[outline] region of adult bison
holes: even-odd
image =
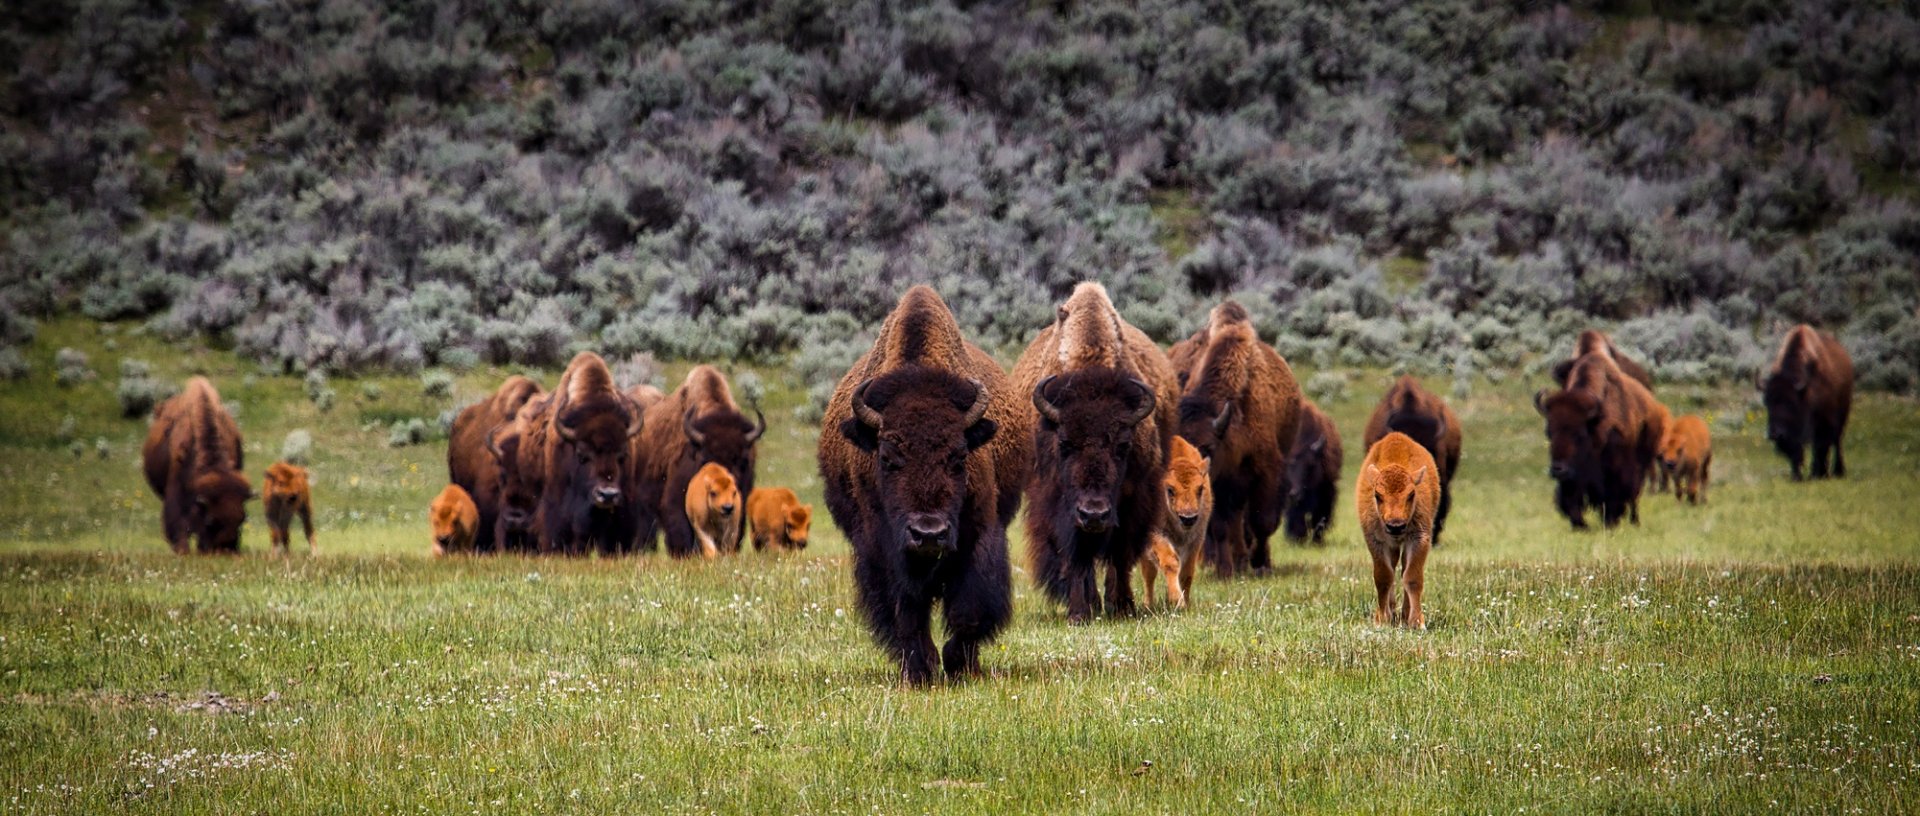
[[[487,449],[499,469],[497,513],[492,550],[499,551],[535,552],[542,549],[540,531],[537,521],[540,502],[545,489],[546,462],[537,452],[545,450],[548,429],[547,411],[553,395],[542,394],[526,401],[510,420],[493,429],[487,436]]]
[[[182,392],[157,406],[143,449],[143,470],[150,488],[163,500],[162,522],[164,536],[175,553],[189,553],[191,540],[197,540],[199,553],[239,551],[241,530],[246,518],[245,503],[255,495],[245,475],[241,434],[211,383],[203,377],[190,378]]]
[[[819,438],[818,457],[828,509],[851,543],[858,604],[874,637],[900,665],[903,679],[916,685],[931,680],[937,659],[949,677],[979,672],[979,647],[1003,629],[1012,612],[1006,529],[1017,509],[1031,462],[1032,427],[1026,423],[1020,395],[995,360],[964,339],[948,307],[930,287],[908,289],[880,329],[873,346],[839,382],[827,408]],[[948,639],[943,651],[936,649],[930,634],[931,606],[942,603]]]
[[[639,493],[639,523],[636,541],[642,549],[653,549],[655,529],[664,531],[667,552],[678,558],[701,552],[685,512],[687,484],[701,467],[712,462],[727,469],[743,496],[752,494],[757,442],[767,428],[764,416],[755,406],[755,421],[748,421],[734,400],[725,376],[711,365],[694,366],[680,386],[646,410],[646,426],[638,440],[641,453],[634,461]],[[744,513],[729,522],[737,527],[744,527]],[[736,529],[734,541],[745,533]]]
[[[634,543],[637,526],[630,441],[643,430],[641,411],[615,386],[611,372],[599,355],[584,351],[571,361],[546,405],[544,447],[536,451],[545,464],[545,480],[538,512],[544,548],[570,555],[584,554],[590,546],[606,556],[626,552]],[[527,440],[522,437],[520,456],[535,452],[524,448]]]
[[[1650,375],[1644,367],[1619,352],[1607,335],[1599,331],[1590,329],[1584,331],[1578,336],[1573,356],[1557,364],[1550,370],[1555,383],[1564,388],[1574,364],[1582,357],[1592,352],[1608,356],[1625,376],[1636,381],[1649,390],[1653,387]]]
[[[1451,503],[1450,483],[1457,470],[1462,452],[1462,432],[1458,419],[1442,398],[1423,387],[1412,376],[1402,376],[1391,386],[1370,416],[1364,432],[1363,444],[1368,449],[1391,432],[1403,433],[1425,448],[1438,464],[1439,498],[1434,520],[1433,545],[1439,546]]]
[[[1604,525],[1611,529],[1630,511],[1638,522],[1637,502],[1664,428],[1655,427],[1654,399],[1644,387],[1623,373],[1608,355],[1591,352],[1579,359],[1569,372],[1565,388],[1552,394],[1544,390],[1535,394],[1535,407],[1545,419],[1550,455],[1549,473],[1556,482],[1556,504],[1575,529],[1586,529],[1585,507],[1599,507]]]
[[[1811,477],[1817,479],[1829,476],[1828,451],[1832,450],[1832,476],[1845,477],[1843,438],[1850,413],[1854,380],[1852,360],[1833,335],[1819,332],[1802,323],[1788,333],[1766,377],[1758,383],[1768,412],[1768,438],[1789,462],[1794,480],[1802,479],[1802,463],[1807,445],[1812,445]]]
[[[1069,622],[1083,623],[1102,608],[1102,597],[1096,586],[1096,569],[1106,564],[1105,610],[1121,616],[1135,611],[1130,572],[1146,548],[1163,512],[1166,449],[1173,433],[1178,388],[1174,372],[1155,342],[1121,318],[1101,284],[1081,283],[1058,310],[1056,320],[1037,335],[1013,369],[1012,379],[1024,422],[1033,427],[1034,469],[1026,488],[1029,557],[1035,583],[1055,600],[1066,604]]]
[[[1343,461],[1341,438],[1332,420],[1311,401],[1303,401],[1299,429],[1286,463],[1287,498],[1285,516],[1285,536],[1301,543],[1310,539],[1316,544],[1324,543],[1324,536],[1332,518]]]
[[[1269,540],[1281,522],[1286,454],[1290,451],[1298,429],[1301,391],[1286,361],[1270,347],[1260,342],[1243,307],[1231,300],[1214,308],[1206,332],[1206,346],[1193,364],[1178,409],[1178,433],[1210,460],[1215,506],[1207,534],[1206,556],[1222,577],[1243,570],[1265,571],[1270,565]]]
[[[499,537],[496,528],[502,509],[501,481],[503,472],[498,458],[492,450],[491,438],[496,428],[513,421],[522,406],[541,393],[540,385],[526,377],[516,375],[508,377],[488,398],[460,410],[451,427],[447,455],[450,482],[461,487],[470,497],[478,512],[478,523],[474,539],[476,549],[484,551],[496,548]]]

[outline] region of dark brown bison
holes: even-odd
[[[241,434],[211,383],[203,377],[193,377],[182,392],[157,406],[143,449],[143,468],[149,486],[163,501],[162,523],[165,539],[176,553],[189,553],[191,539],[197,539],[199,552],[238,552],[247,503],[255,494],[245,476]]]
[[[612,375],[601,357],[586,351],[572,359],[546,404],[547,431],[544,442],[545,481],[538,512],[544,548],[570,555],[584,554],[590,546],[605,555],[622,554],[633,546],[637,527],[630,441],[642,431],[642,413],[614,384]]]
[[[1653,387],[1650,375],[1644,367],[1619,352],[1607,335],[1596,330],[1585,330],[1578,336],[1573,356],[1555,365],[1550,372],[1556,383],[1564,388],[1569,374],[1578,358],[1590,353],[1599,353],[1609,357],[1625,376],[1638,382],[1649,390]]]
[[[1103,607],[1096,581],[1097,566],[1107,566],[1105,608],[1109,614],[1124,615],[1135,611],[1130,575],[1158,525],[1163,511],[1166,449],[1173,432],[1178,391],[1175,375],[1156,343],[1121,318],[1099,283],[1081,283],[1059,309],[1056,322],[1039,333],[1016,364],[1012,376],[1015,392],[1028,397],[1022,405],[1025,422],[1034,427],[1034,472],[1026,488],[1029,557],[1035,583],[1057,601],[1066,603],[1069,622],[1084,622]]]
[[[979,647],[1005,627],[1012,609],[1006,528],[1017,510],[1031,460],[1032,427],[1026,424],[1020,396],[996,361],[964,339],[948,307],[930,287],[909,289],[880,329],[873,346],[838,383],[824,418],[817,451],[828,510],[850,541],[859,607],[876,641],[900,664],[903,680],[916,684],[931,680],[937,659],[949,677],[979,672]],[[930,633],[931,607],[941,602],[949,640],[937,651]]]
[[[1575,362],[1564,389],[1551,394],[1544,390],[1535,395],[1535,407],[1545,417],[1550,456],[1549,474],[1556,482],[1556,504],[1575,529],[1585,529],[1584,508],[1599,507],[1604,525],[1611,528],[1631,511],[1637,523],[1637,503],[1664,429],[1655,427],[1653,399],[1645,387],[1623,374],[1608,355],[1592,352]]]
[[[1854,381],[1851,357],[1833,335],[1819,332],[1802,323],[1788,333],[1767,375],[1759,384],[1768,413],[1768,438],[1789,462],[1794,480],[1802,479],[1802,463],[1807,445],[1812,445],[1811,477],[1817,479],[1829,476],[1828,451],[1832,450],[1832,476],[1844,477],[1846,472],[1842,442],[1849,416]]]
[[[646,409],[647,425],[638,441],[641,454],[635,460],[635,473],[639,491],[638,546],[653,549],[655,529],[663,531],[668,553],[678,558],[701,552],[685,512],[687,484],[701,467],[711,462],[728,469],[742,495],[750,495],[753,488],[757,441],[767,429],[764,415],[755,407],[755,419],[749,422],[733,399],[726,377],[711,365],[694,366],[680,387]],[[744,533],[744,514],[738,514],[729,522],[737,527],[732,538],[739,541]]]
[[[1284,503],[1285,459],[1297,434],[1301,393],[1289,366],[1279,354],[1259,340],[1244,308],[1231,301],[1214,308],[1207,330],[1207,347],[1194,363],[1178,407],[1178,433],[1210,460],[1215,505],[1206,540],[1206,556],[1222,577],[1243,570],[1265,571],[1270,565],[1269,539],[1280,525]]]
[[[495,551],[536,552],[542,550],[540,530],[536,523],[540,503],[545,487],[545,459],[536,453],[545,449],[548,426],[546,419],[551,394],[542,394],[526,401],[511,420],[495,428],[487,437],[487,449],[499,468],[498,511],[491,548]]]
[[[541,393],[540,385],[525,377],[516,375],[508,377],[488,398],[460,410],[451,427],[448,446],[449,482],[461,487],[469,496],[480,514],[475,536],[475,548],[482,551],[494,549],[500,537],[495,529],[502,511],[501,490],[502,469],[492,450],[491,437],[497,428],[513,421],[523,405]]]
[[[1285,535],[1295,541],[1310,541],[1321,544],[1332,519],[1343,462],[1341,438],[1331,419],[1310,401],[1303,400],[1299,428],[1287,460],[1287,497],[1285,523]]]
[[[1426,448],[1437,462],[1440,493],[1434,522],[1433,545],[1439,546],[1451,503],[1450,483],[1458,468],[1462,452],[1462,430],[1457,418],[1443,399],[1424,388],[1412,376],[1402,376],[1389,389],[1370,416],[1364,432],[1363,443],[1370,450],[1374,444],[1391,432],[1402,432]]]

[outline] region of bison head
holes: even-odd
[[[1332,480],[1335,474],[1329,474],[1325,455],[1326,437],[1316,433],[1302,444],[1286,462],[1286,475],[1287,499],[1285,521],[1286,535],[1296,539],[1305,538],[1308,533],[1308,515],[1311,508],[1307,500],[1309,492]]]
[[[716,463],[735,474],[752,474],[755,466],[755,443],[764,433],[767,427],[764,415],[755,404],[756,422],[750,422],[739,412],[728,410],[715,411],[697,417],[691,408],[682,419],[682,429],[687,442],[684,455],[692,463]]]
[[[981,383],[915,365],[861,383],[852,394],[853,417],[842,423],[839,431],[857,448],[872,455],[878,506],[884,519],[882,535],[901,542],[904,551],[931,556],[955,551],[968,489],[967,456],[991,440],[999,427],[985,416],[990,399]]]
[[[1202,456],[1209,459],[1213,458],[1230,428],[1235,412],[1235,405],[1230,402],[1217,403],[1205,396],[1198,394],[1190,394],[1181,400],[1178,413],[1178,435],[1194,446]]]
[[[500,469],[498,522],[514,533],[523,533],[529,529],[544,485],[539,481],[537,468],[528,468],[521,460],[521,445],[523,437],[516,426],[507,424],[495,428],[488,436],[488,447]]]
[[[1427,476],[1427,468],[1424,464],[1410,473],[1404,465],[1390,464],[1383,468],[1375,464],[1369,464],[1367,475],[1373,486],[1372,497],[1373,507],[1385,532],[1397,538],[1404,535],[1410,528],[1413,515],[1417,505],[1417,488]]]
[[[705,506],[712,512],[716,512],[725,517],[731,517],[740,502],[739,490],[736,481],[724,467],[714,463],[709,463],[702,468],[696,476],[694,483],[701,486],[705,493]]]
[[[1811,416],[1807,396],[1810,375],[1804,371],[1795,372],[1782,369],[1774,372],[1761,383],[1763,400],[1768,413],[1767,435],[1778,451],[1792,463],[1797,474],[1804,455],[1804,448],[1811,438]]]
[[[1149,387],[1129,374],[1109,368],[1092,368],[1046,378],[1035,389],[1031,398],[1039,414],[1038,446],[1041,462],[1051,461],[1061,495],[1060,512],[1070,514],[1073,527],[1088,533],[1105,533],[1115,523],[1122,485],[1126,480],[1137,425],[1154,411],[1157,399]]]
[[[1211,499],[1208,494],[1210,486],[1210,460],[1202,456],[1192,445],[1181,438],[1175,437],[1170,448],[1165,484],[1167,510],[1183,532],[1189,532],[1204,521],[1211,511]]]
[[[239,550],[241,529],[247,517],[246,502],[258,496],[244,476],[234,471],[205,472],[192,483],[193,503],[187,514],[188,528],[194,531],[202,551]]]
[[[573,403],[564,399],[555,411],[555,430],[564,447],[559,456],[573,456],[579,478],[594,506],[603,510],[615,508],[622,501],[631,447],[630,440],[639,434],[642,424],[641,413],[623,398],[617,399],[591,399]]]
[[[1599,455],[1604,442],[1602,435],[1603,405],[1597,396],[1582,390],[1564,390],[1549,395],[1544,390],[1535,394],[1535,408],[1546,420],[1546,436],[1549,441],[1550,462],[1549,475],[1559,481],[1590,481],[1599,466]]]
[[[804,505],[797,505],[788,509],[786,516],[786,537],[789,544],[796,549],[805,549],[809,541],[811,514],[811,507]]]

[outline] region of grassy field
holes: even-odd
[[[424,508],[444,479],[444,445],[385,446],[392,419],[435,415],[481,393],[507,370],[462,373],[452,398],[426,398],[417,378],[334,379],[339,403],[323,414],[304,398],[299,378],[257,371],[229,355],[75,321],[42,325],[30,382],[0,384],[0,811],[84,813],[1009,812],[1189,813],[1300,810],[1415,812],[1913,812],[1920,802],[1920,406],[1874,393],[1856,406],[1848,481],[1794,484],[1766,445],[1743,388],[1662,388],[1675,410],[1713,414],[1716,483],[1705,508],[1650,496],[1641,528],[1576,535],[1552,512],[1540,424],[1527,398],[1537,382],[1478,383],[1455,403],[1467,432],[1448,544],[1429,562],[1428,632],[1387,631],[1370,625],[1371,584],[1346,503],[1325,548],[1278,547],[1276,576],[1223,583],[1200,578],[1193,609],[1071,628],[1019,575],[1015,624],[984,656],[990,680],[908,691],[853,617],[845,542],[822,521],[806,554],[679,564],[657,556],[625,560],[429,559]],[[312,431],[321,557],[269,560],[256,510],[244,558],[180,559],[167,553],[136,460],[145,422],[118,418],[113,392],[120,357],[146,358],[169,380],[204,371],[237,403],[255,479],[295,427]],[[793,418],[805,387],[770,369],[760,482],[790,485],[817,502],[811,426]],[[1387,374],[1352,371],[1347,395],[1326,405],[1348,438],[1348,486],[1358,460],[1357,433]],[[101,379],[68,390],[53,386],[51,357],[61,345],[87,350]]]

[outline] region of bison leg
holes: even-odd
[[[1826,479],[1829,474],[1829,454],[1830,444],[1823,433],[1816,430],[1813,437],[1813,448],[1811,462],[1811,479]]]
[[[674,557],[685,557],[701,551],[705,548],[696,542],[694,530],[684,512],[663,514],[662,523],[667,552]]]
[[[299,515],[306,540],[308,544],[310,557],[317,556],[317,546],[313,530],[311,505],[303,505],[299,511]]]
[[[1403,579],[1406,590],[1402,619],[1409,628],[1425,630],[1426,626],[1423,608],[1424,564],[1430,549],[1430,544],[1426,542],[1416,542],[1412,551],[1406,555],[1406,560]]]
[[[1847,474],[1844,460],[1842,434],[1837,430],[1832,438],[1833,452],[1833,477],[1838,478],[1844,478]]]
[[[1143,583],[1144,604],[1151,609],[1154,604],[1154,585],[1159,578],[1160,571],[1155,563],[1157,554],[1149,551],[1138,563],[1138,567]],[[1177,589],[1177,573],[1169,576],[1169,591],[1167,596],[1170,605]]]
[[[898,602],[900,607],[895,620],[896,625],[892,637],[892,649],[900,661],[903,681],[911,685],[923,685],[931,681],[939,654],[931,637],[930,612],[930,599],[919,597],[903,597]]]
[[[1555,488],[1555,504],[1562,514],[1568,518],[1574,530],[1585,530],[1588,526],[1584,517],[1584,498],[1580,487],[1571,481],[1558,481]]]
[[[1067,608],[1067,619],[1070,624],[1085,624],[1092,618],[1092,606],[1100,601],[1095,583],[1095,573],[1091,564],[1082,564],[1074,563],[1067,566],[1065,576],[1068,589]]]
[[[1388,625],[1392,623],[1391,598],[1393,592],[1394,572],[1393,568],[1379,549],[1370,547],[1370,552],[1372,557],[1373,575],[1376,591],[1376,609],[1373,622],[1378,625]]]
[[[1710,481],[1710,472],[1711,454],[1703,458],[1700,466],[1695,475],[1694,493],[1696,498],[1696,503],[1704,503]]]
[[[1130,569],[1122,563],[1109,564],[1106,585],[1106,612],[1112,616],[1133,616],[1136,612],[1135,598],[1130,579]]]
[[[1432,537],[1432,547],[1440,546],[1442,533],[1444,529],[1446,519],[1450,510],[1451,500],[1450,484],[1443,480],[1435,516]]]
[[[976,546],[965,570],[948,582],[943,598],[945,629],[949,636],[942,655],[942,667],[950,678],[980,674],[979,645],[994,638],[1004,627],[1012,614],[1011,581],[1004,539],[980,541]]]

